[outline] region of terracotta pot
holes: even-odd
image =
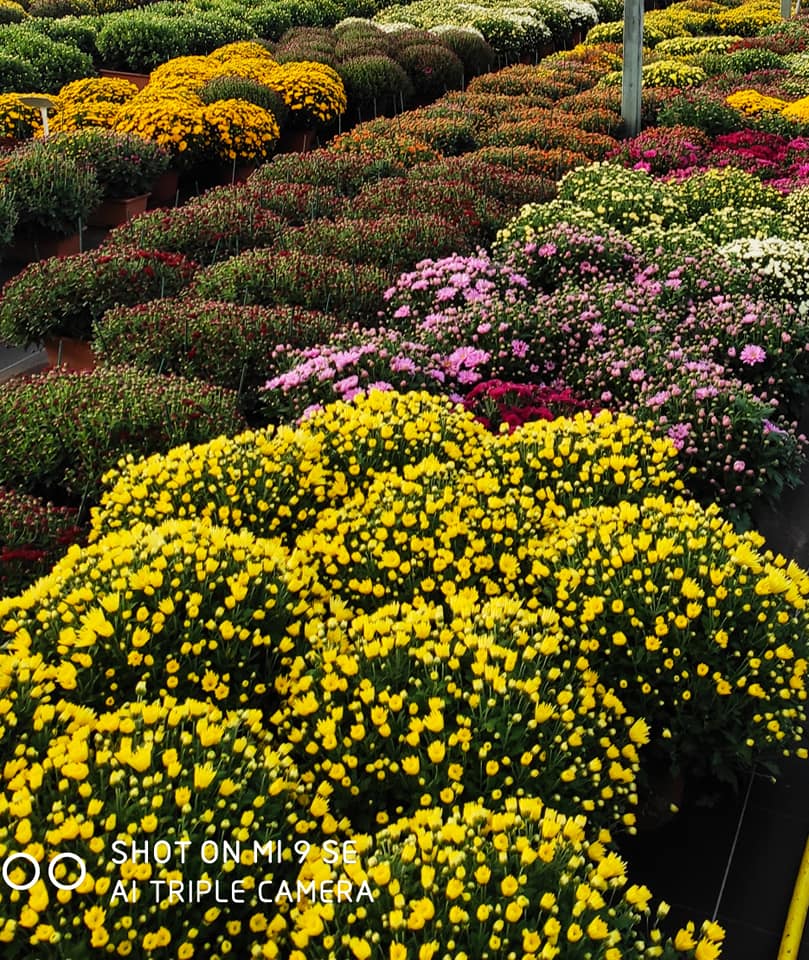
[[[107,199],[88,216],[88,225],[94,227],[113,227],[127,222],[137,215],[146,211],[150,194],[147,193],[139,196],[122,199]]]
[[[13,263],[27,263],[56,256],[65,256],[81,253],[81,235],[77,233],[66,237],[49,234],[44,231],[34,238],[22,237],[15,238],[4,254],[4,259]]]
[[[70,370],[81,371],[94,369],[97,363],[97,358],[88,342],[65,337],[60,338],[46,338],[44,344],[49,366],[54,367],[60,365]]]
[[[149,74],[112,70],[101,69],[99,72],[102,77],[127,80],[136,85],[140,91],[148,84],[150,78]]]
[[[169,169],[153,182],[147,204],[148,209],[168,204],[171,205],[176,205],[179,180],[179,173],[175,170]]]
[[[300,153],[307,152],[313,149],[317,138],[317,134],[313,127],[302,130],[288,130],[282,131],[278,144],[277,153],[291,153],[295,152]]]

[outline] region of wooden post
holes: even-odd
[[[622,115],[627,135],[633,138],[641,131],[642,62],[644,2],[640,0],[624,0],[623,64],[622,87]]]

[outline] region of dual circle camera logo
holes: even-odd
[[[42,868],[39,862],[31,855],[24,852],[17,852],[9,855],[4,861],[1,873],[3,882],[10,888],[17,891],[26,891],[32,888],[42,877]],[[72,891],[82,884],[87,874],[87,869],[84,860],[76,854],[68,852],[64,852],[54,856],[47,866],[47,877],[51,884],[59,890]],[[63,883],[56,875],[58,865],[67,861],[79,867],[79,877],[70,883]],[[17,883],[11,879],[11,874],[17,861],[22,861],[32,866],[32,875],[22,883]]]

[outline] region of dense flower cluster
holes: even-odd
[[[69,105],[74,106],[91,102],[100,102],[116,104],[122,104],[137,94],[138,90],[137,86],[130,81],[124,79],[105,77],[93,77],[68,83],[59,90],[57,101],[57,110],[60,111]]]
[[[136,134],[145,139],[153,140],[171,150],[175,158],[187,153],[193,159],[198,159],[204,154],[208,141],[205,119],[205,107],[199,99],[190,95],[182,96],[176,94],[171,96],[140,93],[125,103],[116,114],[114,129],[119,132]]]
[[[311,61],[284,63],[271,70],[266,77],[266,84],[280,93],[289,109],[291,118],[304,125],[315,123],[325,123],[336,118],[344,112],[347,104],[344,86],[338,74],[327,65]]]
[[[509,804],[505,811],[491,810],[482,802],[459,805],[450,812],[431,807],[396,821],[363,844],[359,865],[344,865],[333,873],[347,877],[367,876],[375,895],[372,905],[361,911],[346,902],[329,911],[314,903],[294,911],[293,960],[319,960],[334,956],[330,944],[339,945],[356,957],[370,957],[381,932],[390,942],[390,960],[437,958],[450,937],[455,957],[555,957],[563,949],[566,955],[615,960],[628,956],[660,956],[662,936],[655,926],[648,933],[648,940],[628,944],[638,923],[659,922],[668,910],[661,904],[653,914],[648,887],[628,883],[626,864],[609,847],[606,833],[595,837],[580,818],[566,817],[534,798],[522,798]],[[675,955],[718,958],[725,931],[717,924],[706,921],[698,933],[692,927],[679,930]]]
[[[217,150],[220,158],[226,160],[238,160],[244,162],[261,162],[268,159],[274,148],[280,135],[280,129],[273,114],[258,106],[242,100],[218,100],[206,106],[203,114],[205,122],[217,132]]]
[[[0,595],[10,595],[19,592],[32,581],[47,573],[71,543],[79,539],[82,533],[78,523],[78,512],[75,508],[58,507],[39,498],[0,486]]]
[[[34,135],[42,127],[40,111],[24,104],[17,93],[2,93],[0,97],[0,137],[8,137],[18,139],[26,139]]]
[[[0,851],[4,856],[24,844],[44,864],[68,849],[74,856],[60,878],[67,890],[55,898],[40,879],[22,896],[3,893],[0,905],[3,941],[22,941],[35,950],[59,941],[69,950],[90,954],[149,955],[170,945],[174,956],[220,955],[236,947],[247,949],[266,920],[255,891],[259,883],[275,884],[294,875],[292,864],[263,861],[253,851],[253,840],[263,846],[268,836],[281,836],[288,845],[305,833],[298,815],[304,808],[297,793],[297,774],[285,750],[274,745],[264,729],[259,710],[225,713],[205,701],[167,699],[124,703],[98,714],[82,705],[64,702],[36,706],[24,731],[14,729],[14,706],[6,699],[2,747],[7,760]],[[240,881],[247,896],[228,906],[226,918],[216,906],[192,913],[178,896],[169,893],[170,885],[185,873],[209,882],[222,869],[229,882]],[[131,855],[122,861],[114,852],[114,842],[127,851],[144,836],[177,838],[184,853],[181,869],[178,856],[161,863]],[[218,849],[224,843],[246,855],[206,868],[206,839]],[[20,669],[45,676],[41,660],[21,658]],[[10,876],[23,883],[24,870],[17,866]],[[218,815],[216,841],[210,840],[215,810]],[[114,616],[110,597],[106,599],[106,614]],[[84,863],[84,879],[76,867]]]
[[[4,938],[23,945],[61,937],[80,951],[170,948],[177,957],[259,947],[267,956],[326,957],[338,942],[355,957],[367,957],[372,930],[394,957],[457,948],[476,956],[551,955],[560,943],[604,960],[619,957],[718,956],[723,932],[714,924],[686,927],[674,942],[642,930],[652,910],[650,890],[627,882],[625,865],[609,847],[609,826],[633,829],[648,761],[730,776],[762,754],[790,750],[804,721],[806,663],[801,644],[809,579],[797,567],[763,552],[756,535],[736,535],[717,513],[680,498],[674,446],[622,415],[602,413],[528,423],[513,433],[492,434],[457,406],[424,394],[373,391],[315,414],[298,427],[259,431],[122,464],[109,477],[89,548],[72,548],[54,571],[21,597],[0,603],[0,627],[10,639],[0,659],[7,835],[40,861],[74,848],[88,864],[88,877],[70,897],[49,899],[39,887],[0,903]],[[112,860],[112,843],[171,833],[195,852],[224,817],[218,839],[246,849],[272,835],[291,852],[269,863],[245,852],[226,871],[248,894],[226,916],[211,908],[198,923],[169,893],[168,880],[213,876],[195,853],[182,865]],[[280,902],[270,923],[258,889],[338,880],[369,893],[367,904],[307,896]],[[163,895],[138,902],[139,922],[133,938],[128,897],[109,898],[119,881],[125,886],[163,882]],[[324,860],[321,848],[335,836],[353,840],[360,857]],[[475,269],[490,283],[513,282],[482,261]],[[292,856],[292,844],[304,839],[305,858]],[[71,924],[79,904],[85,923]]]

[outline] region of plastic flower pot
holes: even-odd
[[[127,222],[137,215],[146,211],[148,202],[151,194],[147,193],[135,197],[120,199],[107,199],[88,216],[88,226],[105,228],[117,226]]]
[[[150,78],[149,74],[121,71],[101,69],[99,72],[102,77],[127,80],[135,84],[141,91],[149,82]]]
[[[149,209],[169,204],[173,205],[176,203],[179,180],[179,175],[178,171],[170,169],[156,178],[152,185],[149,197],[147,203]]]
[[[63,366],[70,370],[78,371],[91,370],[95,368],[97,361],[96,355],[88,342],[65,337],[45,338],[44,345],[49,367]]]
[[[38,260],[52,257],[73,255],[81,252],[81,234],[77,232],[66,237],[53,235],[44,231],[35,237],[16,237],[4,253],[4,259],[10,263],[25,264]]]

